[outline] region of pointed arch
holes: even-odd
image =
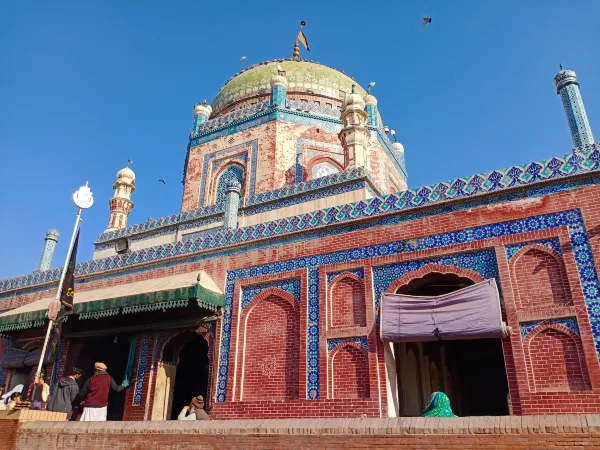
[[[521,309],[534,308],[541,308],[547,306],[564,306],[572,304],[569,284],[564,263],[562,256],[552,249],[539,244],[531,244],[522,248],[514,255],[509,264],[512,279],[516,285],[517,297],[517,307]]]
[[[330,306],[329,321],[331,327],[358,326],[366,326],[366,310],[365,289],[364,280],[352,273],[348,272],[343,272],[331,281],[329,289],[329,302]]]
[[[230,161],[218,170],[214,175],[210,184],[210,194],[211,204],[218,206],[222,206],[224,204],[226,183],[229,179],[235,179],[242,185],[242,196],[245,189],[246,177],[246,166],[238,161]]]
[[[528,377],[531,391],[579,391],[591,388],[580,336],[565,326],[558,324],[544,324],[537,327],[526,336],[523,343],[526,358]]]
[[[331,398],[336,399],[358,399],[370,397],[370,383],[368,353],[363,347],[356,343],[351,341],[345,341],[338,344],[329,354],[331,371]]]

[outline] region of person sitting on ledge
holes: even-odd
[[[10,400],[8,404],[7,410],[11,411],[11,410],[15,409],[19,409],[18,405],[21,403],[21,399],[22,395],[21,392],[15,392],[11,395]]]
[[[448,397],[445,393],[441,392],[433,392],[430,396],[426,407],[420,417],[457,417],[452,411],[450,401]]]
[[[204,409],[204,399],[202,395],[197,395],[199,396],[193,398],[188,406],[184,406],[179,415],[177,420],[209,420],[210,418]]]

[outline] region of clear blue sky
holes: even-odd
[[[286,2],[282,1],[110,0],[100,2],[26,0],[0,3],[0,180],[1,236],[0,279],[28,273],[36,269],[46,230],[56,227],[62,234],[53,266],[62,266],[76,210],[69,197],[77,187],[89,180],[97,204],[85,213],[78,260],[91,259],[94,239],[107,227],[109,199],[115,174],[131,157],[138,178],[130,224],[179,212],[182,190],[181,179],[194,102],[212,99],[222,84],[242,67],[239,58],[247,54],[249,63],[290,56],[300,20],[307,20],[306,34],[313,50],[301,56],[341,69],[365,86],[373,80],[382,116],[405,146],[410,188],[567,153],[572,147],[566,120],[552,81],[560,63],[577,71],[589,118],[600,137],[600,0],[376,0],[365,2],[320,1]],[[433,24],[419,28],[424,13],[433,17]],[[166,186],[156,182],[160,177],[168,181]]]

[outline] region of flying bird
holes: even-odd
[[[159,179],[158,181],[166,185],[166,181],[163,179]]]
[[[128,160],[128,165],[131,165],[133,162],[133,160],[129,159]]]
[[[421,27],[425,27],[424,26],[431,23],[432,22],[432,18],[428,17],[430,16],[425,15],[422,22]]]
[[[377,84],[373,81],[369,83],[368,86],[368,91],[370,94],[370,89],[374,87]]]
[[[240,58],[240,62],[243,62],[247,60],[247,56],[243,56]]]

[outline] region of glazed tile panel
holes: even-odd
[[[223,334],[219,364],[219,380],[216,401],[226,401],[227,380],[230,345],[232,304],[235,280],[307,268],[308,272],[307,371],[307,399],[319,400],[319,342],[320,338],[319,321],[319,268],[324,265],[413,252],[422,250],[453,246],[457,244],[562,227],[567,227],[577,266],[578,273],[594,336],[597,352],[600,359],[600,288],[588,239],[579,209],[461,230],[410,240],[406,240],[313,256],[232,271],[228,273],[223,321]],[[381,294],[395,278],[430,263],[446,265],[454,265],[476,271],[486,278],[497,277],[498,270],[493,249],[479,251],[374,267],[375,292],[374,307],[378,308]]]
[[[562,325],[575,333],[575,334],[580,335],[579,327],[577,321],[576,317],[569,317],[565,318],[558,318],[554,319],[533,321],[520,323],[520,333],[522,341],[524,341],[527,335],[533,331],[538,327],[543,325],[556,324]]]
[[[98,260],[79,263],[76,270],[77,275],[92,274],[116,268],[123,268],[137,264],[193,253],[201,250],[216,249],[232,244],[251,242],[255,240],[283,235],[300,231],[306,232],[313,228],[330,225],[401,211],[409,211],[420,206],[440,204],[451,200],[464,199],[509,188],[533,184],[570,175],[595,171],[600,160],[600,146],[594,145],[561,158],[552,158],[548,161],[489,173],[455,181],[411,190],[401,193],[339,206],[252,226],[241,228],[234,231],[220,229],[213,234],[200,238],[193,242],[188,241],[158,246]],[[480,203],[464,203],[457,205],[442,206],[430,214],[442,214],[482,204],[540,196],[571,189],[590,183],[595,185],[600,181],[597,177],[593,179],[556,184],[527,192],[508,193],[499,199],[482,199]],[[23,276],[0,281],[0,293],[33,285],[57,281],[62,269],[57,268],[48,271],[36,272]],[[356,225],[365,228],[374,226],[399,223],[424,216],[424,212],[416,211],[411,215],[394,216],[378,221]],[[327,230],[324,235],[335,234],[357,228],[352,226],[344,229]],[[165,222],[175,223],[180,215],[165,217]],[[196,211],[191,211],[185,218],[195,215]],[[487,178],[486,182],[480,181]]]

